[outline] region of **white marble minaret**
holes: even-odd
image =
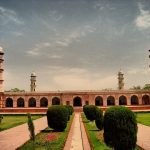
[[[119,90],[123,90],[124,88],[124,75],[121,70],[118,72],[118,88]]]
[[[4,48],[0,47],[0,93],[3,92],[4,92],[3,83],[4,79],[3,81],[3,70],[4,72],[3,66],[4,58],[3,60],[4,51],[3,53],[3,49]]]
[[[36,74],[35,73],[31,73],[31,77],[30,81],[31,81],[30,87],[30,91],[33,92],[35,92],[36,86]]]

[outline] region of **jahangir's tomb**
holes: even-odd
[[[36,74],[34,73],[31,74],[31,79],[30,92],[5,92],[3,86],[3,74],[4,70],[3,66],[4,58],[3,60],[4,53],[2,48],[0,48],[0,112],[6,113],[7,112],[14,112],[19,113],[24,112],[22,113],[29,112],[46,112],[48,106],[55,105],[59,105],[63,104],[68,105],[72,105],[76,111],[80,111],[82,110],[82,106],[91,104],[94,105],[101,107],[103,109],[105,109],[110,106],[117,105],[115,106],[122,105],[128,107],[133,110],[150,110],[150,90],[128,90],[124,89],[124,75],[121,70],[118,73],[118,90],[105,90],[73,91],[60,91],[42,92],[36,91]]]

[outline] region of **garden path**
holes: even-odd
[[[8,129],[4,131],[1,131],[0,134],[0,150],[14,150],[25,143],[26,141],[30,139],[29,134],[28,127],[27,123],[20,125],[16,127]],[[47,127],[47,121],[46,117],[42,117],[42,118],[37,119],[32,122],[34,122],[35,130],[35,134],[38,134],[39,132]]]
[[[75,113],[75,114],[71,127],[67,140],[65,145],[64,150],[90,150],[90,147],[86,133],[82,120],[81,115],[80,113]]]
[[[138,145],[145,150],[150,150],[150,127],[140,124],[138,124],[138,128],[137,141],[137,145]]]

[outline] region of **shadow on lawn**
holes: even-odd
[[[42,132],[40,133],[58,133],[58,132],[62,133],[62,131],[57,131],[53,129],[45,129],[40,131]]]
[[[95,129],[90,129],[89,131],[97,132],[101,130]]]
[[[52,129],[50,129],[46,130],[48,129],[44,130],[46,129],[40,131],[43,133],[48,133],[53,132],[51,133],[55,132],[56,132],[56,131]]]
[[[91,121],[81,121],[84,123],[89,123]]]

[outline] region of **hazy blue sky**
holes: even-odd
[[[29,90],[30,78],[30,73],[34,71],[37,75],[37,89],[42,91],[47,90],[67,90],[92,89],[117,88],[117,74],[120,69],[121,68],[125,74],[125,87],[129,88],[135,85],[139,85],[143,86],[146,83],[150,83],[150,72],[148,66],[150,63],[148,56],[148,49],[150,49],[150,0],[0,0],[0,46],[3,47],[5,54],[5,70],[4,79],[5,89],[10,89],[16,87],[23,89]]]

